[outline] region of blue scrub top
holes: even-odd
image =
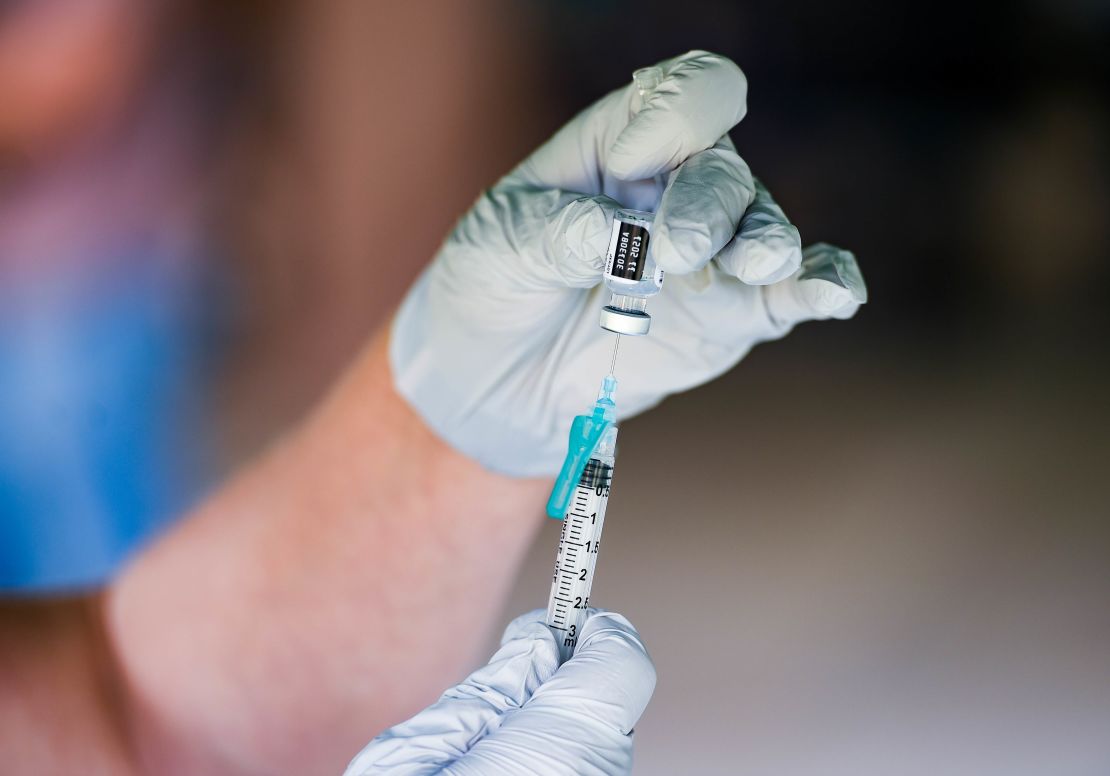
[[[184,509],[203,485],[206,441],[202,432],[200,306],[196,287],[179,263],[143,253],[141,248],[123,259],[97,263],[97,270],[36,280],[32,283],[0,283],[0,593],[44,593],[88,589],[106,582],[128,557]]]

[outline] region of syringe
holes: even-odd
[[[616,334],[610,368],[590,415],[577,415],[572,425],[567,455],[546,507],[548,515],[563,522],[545,622],[560,634],[560,658],[565,661],[573,653],[588,608],[615,461],[617,432],[613,394],[616,388],[615,370],[621,335],[643,336],[650,330],[651,316],[646,312],[647,300],[661,291],[664,273],[653,262],[649,249],[654,213],[621,208],[615,214],[603,277],[611,297],[601,312],[600,327]],[[632,111],[640,109],[664,77],[659,67],[638,70],[632,75],[639,100]]]
[[[548,515],[563,518],[563,522],[546,617],[547,624],[558,632],[561,660],[566,660],[573,653],[588,607],[615,460],[617,428],[614,424],[616,378],[610,374],[604,378],[600,392],[591,414],[577,416],[572,426],[570,449],[547,506]]]

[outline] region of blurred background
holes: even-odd
[[[736,60],[750,78],[749,112],[734,141],[809,241],[828,240],[856,251],[872,300],[851,323],[805,324],[783,341],[760,347],[729,375],[626,425],[594,602],[626,613],[642,632],[660,671],[657,695],[637,730],[637,773],[1102,775],[1110,772],[1110,514],[1103,471],[1110,462],[1110,100],[1110,4],[1089,0],[933,4],[490,0],[469,3],[338,3],[54,0],[0,3],[0,591],[49,596],[95,587],[178,512],[304,414],[388,312],[472,198],[582,107],[628,80],[632,69],[698,47]],[[525,565],[504,619],[545,602],[558,531],[550,520]]]

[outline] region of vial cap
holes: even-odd
[[[600,322],[601,327],[615,333],[633,336],[641,336],[647,334],[650,328],[651,318],[648,313],[637,311],[624,311],[608,305],[601,309]]]

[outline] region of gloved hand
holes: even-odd
[[[647,337],[623,337],[618,368],[617,418],[622,420],[656,404],[665,396],[697,386],[727,371],[758,342],[781,337],[801,320],[851,317],[867,294],[853,254],[820,243],[802,252],[798,232],[740,157],[726,134],[746,113],[746,78],[728,58],[695,51],[660,64],[665,76],[643,106],[632,85],[613,92],[583,112],[478,200],[410,291],[393,322],[390,356],[397,389],[442,439],[492,470],[518,476],[550,475],[560,469],[571,419],[592,405],[602,376],[607,373],[614,336],[598,327],[599,311],[609,298],[601,280],[613,215],[619,205],[657,212],[649,251],[667,275],[662,291],[648,305],[654,323]],[[667,173],[665,189],[656,178]]]
[[[512,621],[490,663],[444,694],[437,703],[375,738],[350,764],[344,776],[437,774],[441,773],[472,776],[577,774],[583,776],[629,774],[632,761],[632,730],[651,697],[655,684],[655,669],[636,631],[622,615],[590,609],[575,654],[560,667],[557,640],[543,621],[545,610],[536,610]]]

